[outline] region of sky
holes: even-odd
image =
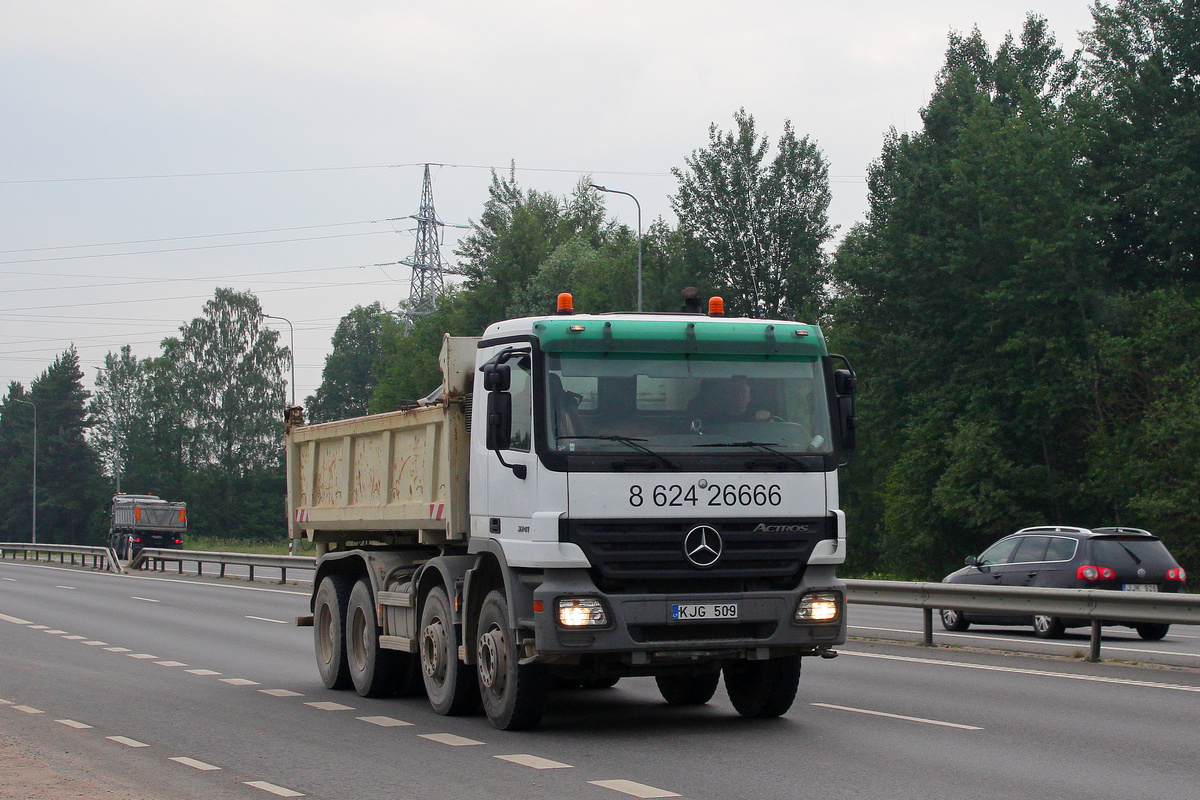
[[[105,355],[128,344],[140,359],[160,354],[159,343],[201,312],[218,286],[253,291],[281,334],[282,345],[295,341],[295,393],[299,402],[316,390],[335,326],[352,307],[378,301],[391,310],[409,296],[409,268],[397,263],[413,255],[424,165],[431,162],[437,216],[446,224],[443,257],[453,265],[453,244],[481,214],[493,168],[505,172],[514,164],[520,186],[566,196],[582,178],[633,194],[641,204],[643,229],[660,216],[674,226],[670,200],[678,185],[670,171],[707,143],[711,124],[726,132],[741,107],[773,143],[787,121],[819,145],[830,165],[830,220],[842,235],[866,213],[865,175],[890,129],[917,131],[952,31],[980,30],[992,51],[1033,12],[1041,15],[1069,53],[1093,21],[1086,0],[841,0],[646,0],[411,3],[403,0],[200,0],[188,3],[142,0],[0,0],[0,382],[28,384],[74,344],[91,389]],[[636,228],[636,206],[627,196],[606,195],[609,216]]]

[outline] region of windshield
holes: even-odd
[[[789,455],[832,453],[828,402],[822,363],[818,360],[773,360],[607,357],[590,354],[548,356],[547,433],[550,446],[560,452],[594,454],[649,450],[662,455],[713,455],[778,452]]]

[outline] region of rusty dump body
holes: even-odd
[[[442,355],[444,375],[448,375],[442,398],[427,406],[307,426],[290,426],[287,436],[289,536],[327,544],[367,538],[388,542],[438,545],[467,539],[469,524],[467,496],[468,462],[467,392],[477,339],[450,339]]]

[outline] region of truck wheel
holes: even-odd
[[[730,664],[724,667],[724,679],[726,688],[733,705],[741,716],[753,718],[768,718],[781,716],[791,707],[798,689],[801,665],[800,656],[785,656],[762,661],[746,661]]]
[[[355,583],[350,595],[347,614],[346,633],[347,656],[350,675],[356,691],[362,697],[376,697],[394,695],[398,685],[408,672],[413,659],[409,654],[379,648],[379,629],[373,597],[366,581],[361,580]]]
[[[663,698],[668,704],[676,706],[692,706],[706,704],[713,696],[719,683],[721,675],[719,669],[709,672],[691,675],[657,675],[655,679]]]
[[[425,689],[431,706],[439,715],[460,715],[474,711],[478,706],[479,698],[477,686],[470,672],[458,659],[458,639],[446,592],[439,586],[429,592],[422,608],[420,624],[420,658]]]
[[[515,634],[509,627],[509,610],[505,595],[500,591],[491,591],[485,599],[479,616],[477,647],[477,670],[479,687],[485,712],[494,727],[501,730],[516,730],[532,728],[540,722],[547,701],[548,678],[544,665],[535,663],[520,665]]]
[[[329,575],[322,580],[316,595],[314,605],[314,640],[317,664],[324,685],[331,689],[344,689],[351,687],[351,678],[344,640],[345,624],[351,587],[348,579],[341,575]]]

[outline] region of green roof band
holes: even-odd
[[[614,319],[572,316],[534,323],[534,331],[544,352],[557,354],[613,352],[647,354],[753,355],[813,359],[827,355],[827,348],[819,327],[797,323],[746,322],[742,320]]]

